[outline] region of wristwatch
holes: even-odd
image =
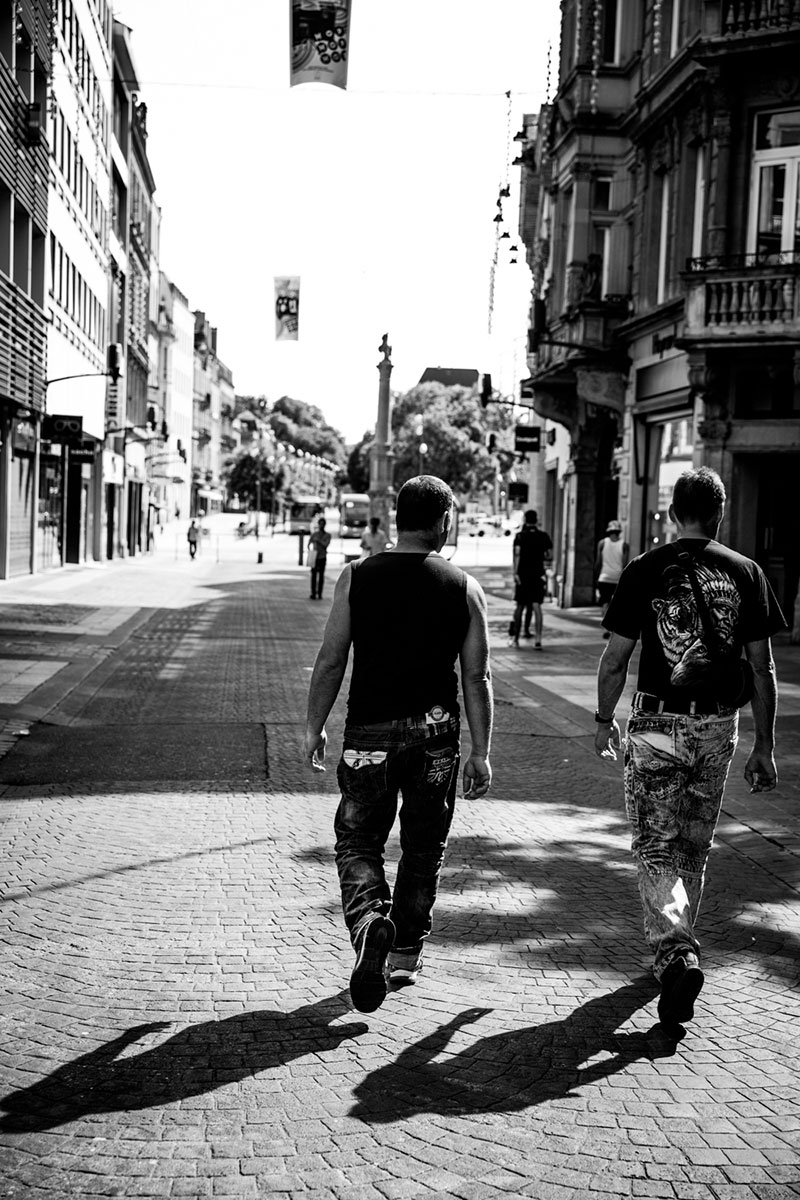
[[[603,717],[597,709],[594,716],[595,723],[603,725],[610,725],[614,723],[615,718],[615,714],[613,714],[609,717]]]

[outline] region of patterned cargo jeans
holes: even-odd
[[[676,955],[698,956],[700,947],[693,931],[702,896],[706,864],[720,810],[725,783],[737,741],[738,711],[702,716],[646,713],[634,707],[627,722],[624,761],[625,801],[632,832],[632,852],[637,865],[639,888],[643,907],[645,935],[655,955],[653,970],[658,979]]]
[[[460,756],[459,720],[434,709],[432,714],[446,719],[432,721],[431,715],[362,726],[349,725],[345,728],[342,757],[336,772],[342,796],[335,819],[335,851],[345,920],[352,940],[364,922],[376,914],[391,917],[396,929],[394,950],[407,954],[419,953],[431,927],[431,917],[454,808]],[[403,794],[400,812],[400,855],[393,897],[384,872],[384,848],[397,813],[399,792]]]

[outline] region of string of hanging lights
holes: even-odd
[[[662,0],[654,0],[653,11],[653,55],[656,59],[660,54],[661,50],[662,30]]]
[[[511,128],[512,94],[510,90],[505,93],[507,103],[506,110],[505,180],[500,188],[497,201],[497,212],[494,217],[495,229],[494,249],[490,268],[488,310],[488,333],[492,333],[493,323],[497,267],[499,262],[499,249],[501,240],[510,240],[510,235],[506,230],[500,231],[504,220],[503,211],[503,200],[510,197],[510,186],[509,179],[511,160]]]
[[[597,110],[598,86],[599,71],[601,59],[602,29],[603,7],[602,0],[594,0],[593,11],[591,83],[590,90],[590,109],[593,115]]]

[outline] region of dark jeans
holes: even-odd
[[[454,808],[460,756],[459,721],[453,717],[435,724],[425,717],[361,726],[347,725],[337,775],[342,795],[335,819],[336,855],[345,921],[352,939],[373,913],[391,917],[395,927],[395,951],[410,954],[419,952],[431,929],[431,917]],[[403,794],[400,812],[401,853],[393,895],[387,882],[384,867],[384,848],[397,814],[399,793]]]
[[[316,596],[321,598],[326,564],[326,559],[318,557],[315,566],[311,568],[311,596]]]

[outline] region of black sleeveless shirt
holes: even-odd
[[[389,552],[374,555],[352,566],[349,596],[354,657],[348,705],[348,721],[357,725],[423,715],[438,705],[454,717],[458,712],[456,662],[469,626],[465,573],[436,554]]]

